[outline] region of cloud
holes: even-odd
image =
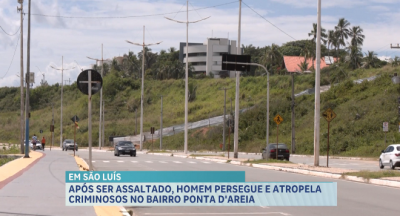
[[[376,11],[380,12],[385,11],[390,11],[390,8],[386,6],[377,5],[375,6],[369,6],[368,8],[372,11]]]

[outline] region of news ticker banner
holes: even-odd
[[[245,171],[118,171],[114,172],[104,171],[87,172],[83,171],[66,171],[66,206],[337,206],[337,182],[245,182]]]

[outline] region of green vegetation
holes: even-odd
[[[0,166],[2,166],[7,163],[15,159],[16,158],[10,158],[6,157],[8,158],[0,158]]]
[[[9,144],[6,146],[2,146],[2,148],[0,150],[0,155],[5,154],[18,154],[20,153],[20,149],[18,145],[13,145],[15,144],[11,145]]]
[[[244,163],[260,164],[265,163],[282,163],[291,164],[292,162],[284,160],[269,159],[267,160],[263,159],[259,159],[257,160],[252,160],[244,161]]]
[[[361,177],[367,179],[377,179],[389,177],[400,177],[400,172],[396,171],[362,171],[358,172],[355,172],[345,173],[342,175],[354,176]]]
[[[194,157],[224,157],[224,154],[219,154],[215,155],[209,154],[192,154],[189,156]]]

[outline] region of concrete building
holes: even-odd
[[[203,43],[189,43],[188,54],[188,61],[193,67],[196,74],[204,74],[208,76],[212,73],[215,78],[235,77],[235,71],[222,71],[222,54],[237,54],[237,45],[235,40],[231,40],[224,38],[209,38]],[[179,60],[186,64],[186,42],[181,42],[180,45]],[[244,52],[242,49],[240,54]]]

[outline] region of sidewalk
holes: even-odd
[[[61,151],[50,151],[47,148],[42,158],[38,159],[32,167],[24,170],[22,174],[11,181],[0,189],[0,215],[53,216],[69,216],[73,215],[88,216],[97,216],[93,207],[69,207],[65,206],[65,171],[80,171],[73,157],[66,153]],[[15,166],[15,169],[19,169],[17,163],[5,164],[5,166]],[[39,154],[41,151],[30,153],[33,154]],[[29,159],[16,159],[19,160],[31,160]]]

